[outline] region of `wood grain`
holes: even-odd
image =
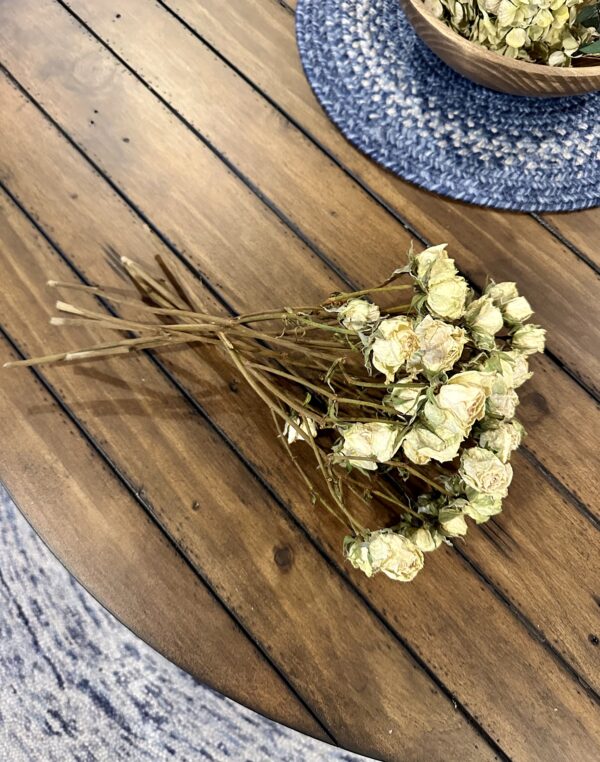
[[[32,373],[20,374],[3,373],[0,385],[0,422],[4,444],[0,453],[0,476],[22,511],[57,556],[64,561],[70,572],[124,623],[165,656],[203,682],[238,701],[292,727],[325,740],[330,738],[180,555],[168,539],[149,518],[107,466],[103,464],[75,424],[57,408],[53,398]],[[0,336],[0,362],[18,358],[6,340]],[[1,200],[0,216],[3,240],[6,244],[6,199]]]
[[[543,215],[544,220],[548,223],[561,235],[565,236],[586,257],[593,263],[596,268],[600,268],[600,245],[598,241],[598,232],[600,228],[600,209],[591,209],[567,214],[549,214]]]
[[[568,725],[556,726],[556,716],[544,709],[571,694],[574,708],[580,703],[576,688],[569,688],[570,681],[502,605],[459,560],[450,558],[431,568],[421,588],[375,585],[353,575],[379,609],[426,660],[434,662],[453,691],[513,753],[528,754],[526,740],[519,737],[518,728],[531,721],[531,712],[546,717],[545,744],[547,749],[562,748]],[[37,168],[39,183],[28,183],[27,173],[15,163],[3,168],[21,197],[25,196],[44,226],[52,225],[52,234],[87,277],[105,281],[115,276],[104,261],[103,252],[118,246],[123,254],[151,259],[154,253],[168,254],[147,230],[131,222],[129,213],[83,164],[63,140],[41,131],[40,118],[15,95],[15,120],[25,112],[28,123],[36,126],[32,134],[45,134],[39,149],[29,135],[10,129],[12,154],[28,154]],[[243,386],[235,387],[235,379],[223,364],[192,361],[182,354],[167,365],[192,389],[210,414],[243,449],[245,445],[239,437],[239,420],[242,415],[261,442],[259,464],[265,477],[280,489],[313,535],[324,536],[328,552],[339,560],[339,532],[309,510],[301,485],[279,470],[280,455],[259,407]],[[470,636],[473,645],[457,662],[456,653],[463,651],[462,622],[477,621],[477,629]],[[42,188],[57,187],[57,195],[48,200]],[[502,670],[503,660],[509,658],[515,670]],[[82,223],[75,227],[68,222],[74,216]],[[2,92],[4,102],[10,103],[9,91]],[[256,460],[256,448],[247,453]],[[411,609],[410,619],[400,614]],[[439,586],[440,578],[447,580],[447,585]],[[563,708],[562,717],[573,711]],[[231,395],[230,382],[237,391]]]
[[[403,9],[418,35],[433,52],[458,73],[479,84],[498,91],[516,95],[546,97],[565,96],[600,90],[600,71],[596,66],[562,68],[545,66],[500,56],[475,43],[461,37],[427,10],[422,0],[400,0]]]

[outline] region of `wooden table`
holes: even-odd
[[[596,404],[600,375],[599,211],[540,216],[500,213],[449,202],[399,181],[356,152],[324,117],[302,74],[294,42],[294,3],[271,0],[1,0],[0,5],[0,206],[1,360],[96,340],[83,328],[66,333],[50,326],[54,295],[44,287],[49,278],[120,285],[115,253],[150,263],[155,255],[186,262],[198,278],[198,289],[212,290],[235,311],[316,299],[346,284],[373,283],[403,262],[409,242],[447,242],[462,271],[480,287],[488,272],[497,280],[517,280],[549,333],[547,354],[534,362],[535,378],[525,387],[519,414],[530,433],[514,464],[516,475],[504,513],[455,547],[429,556],[426,570],[410,585],[367,579],[341,563],[339,529],[312,507],[298,478],[287,466],[261,405],[218,356],[188,351],[73,367],[1,372],[2,446],[0,475],[26,517],[73,574],[108,608],[143,639],[201,680],[263,714],[322,739],[383,759],[410,761],[503,759],[583,762],[599,758],[598,489],[599,422]]]

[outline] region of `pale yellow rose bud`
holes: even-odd
[[[504,375],[506,382],[515,389],[519,387],[533,375],[529,370],[527,358],[524,354],[512,350],[507,352],[500,353],[512,363],[510,371],[510,383],[505,373]]]
[[[364,330],[367,326],[375,323],[380,318],[380,311],[378,306],[363,299],[354,298],[350,300],[338,309],[338,316],[343,326],[348,329],[359,332]]]
[[[436,397],[437,406],[453,413],[459,421],[465,430],[469,430],[476,421],[482,419],[485,414],[486,396],[491,392],[494,374],[469,371],[454,375],[447,383],[441,386]]]
[[[492,388],[492,392],[486,402],[486,408],[488,413],[492,416],[498,418],[512,419],[515,413],[516,407],[519,403],[519,399],[517,393],[507,383],[502,375],[497,374]]]
[[[505,464],[491,451],[478,447],[473,447],[466,450],[462,453],[460,462],[459,473],[467,487],[484,494],[505,497],[508,492],[508,488],[512,479],[512,469],[509,464]]]
[[[433,459],[439,462],[445,462],[454,459],[466,434],[464,426],[451,411],[441,408],[436,404],[427,401],[423,409],[422,416],[423,421],[415,424],[405,436],[402,444],[404,453],[413,463],[423,465]]]
[[[467,495],[468,501],[464,507],[464,513],[471,518],[478,524],[487,522],[492,516],[496,515],[502,511],[502,499],[498,496],[479,493],[471,489],[467,489]]]
[[[485,295],[470,304],[465,315],[465,320],[470,329],[477,346],[482,349],[493,349],[495,346],[494,335],[503,328],[503,318],[501,310],[495,305],[492,299],[489,295]]]
[[[384,404],[393,408],[400,414],[409,416],[414,415],[417,411],[420,403],[424,397],[424,393],[427,387],[423,384],[409,384],[398,383],[384,399]]]
[[[486,396],[492,393],[493,385],[496,379],[496,373],[492,371],[482,370],[470,370],[468,371],[462,371],[451,376],[447,382],[451,384],[455,383],[465,385],[470,385],[480,387],[485,391]]]
[[[403,452],[410,461],[418,465],[424,465],[433,459],[439,462],[445,462],[453,459],[457,454],[464,436],[462,432],[456,433],[444,432],[443,436],[436,434],[418,422],[408,433],[403,440]]]
[[[386,375],[386,382],[393,382],[396,372],[404,365],[406,361],[418,349],[418,338],[413,329],[413,320],[402,316],[382,320],[376,331],[374,340],[371,348],[373,366]]]
[[[451,325],[439,320],[435,320],[430,316],[426,316],[415,329],[418,341],[418,349],[408,361],[407,368],[434,374],[450,370],[461,357],[467,338],[465,331],[461,327]]]
[[[344,556],[350,562],[353,567],[358,569],[364,573],[367,577],[371,577],[374,573],[368,551],[368,542],[362,540],[362,539],[349,536],[344,537]]]
[[[284,435],[286,438],[288,443],[291,444],[297,441],[305,441],[309,438],[313,438],[317,436],[317,427],[313,419],[306,417],[302,419],[298,416],[293,416],[292,419],[300,431],[298,429],[286,422],[284,429]]]
[[[446,250],[448,244],[441,244],[427,248],[412,258],[412,268],[416,278],[424,284],[428,281],[431,275],[435,278],[439,279],[442,275],[444,278],[451,277],[456,274],[456,269],[453,260],[448,257]]]
[[[539,326],[533,325],[524,325],[515,332],[512,337],[512,348],[521,352],[526,355],[530,355],[535,353],[544,351],[545,343],[545,337],[546,331]]]
[[[500,283],[492,283],[487,286],[484,293],[490,296],[495,305],[500,307],[509,301],[515,299],[519,296],[515,282],[502,282]],[[512,5],[511,0],[504,0],[502,1]]]
[[[346,537],[344,543],[344,554],[353,566],[361,570],[369,577],[381,572],[393,580],[405,582],[411,581],[423,567],[424,559],[422,551],[408,538],[403,535],[388,529],[382,529],[369,534],[363,538]]]
[[[483,369],[490,372],[493,371],[502,376],[507,387],[512,388],[517,388],[530,378],[532,374],[529,370],[528,364],[526,356],[519,352],[513,350],[505,352],[493,352],[483,365]]]
[[[509,459],[513,451],[517,449],[520,445],[524,434],[524,427],[517,421],[503,422],[491,428],[484,430],[479,437],[479,443],[481,447],[493,451],[505,464]]]
[[[453,537],[462,536],[466,535],[468,528],[463,512],[460,508],[454,508],[449,507],[440,509],[438,516],[438,521],[443,532],[446,536]]]
[[[377,463],[383,463],[391,460],[399,448],[400,444],[400,426],[392,423],[374,421],[366,423],[355,423],[342,430],[343,444],[340,451],[341,459],[351,465],[368,470],[377,470]]]
[[[420,527],[413,527],[406,530],[405,535],[423,552],[432,552],[440,546],[444,539],[442,534],[429,524],[425,524]]]
[[[465,309],[465,304],[468,292],[468,285],[464,278],[456,276],[446,280],[442,280],[428,284],[426,303],[429,310],[435,317],[451,320],[456,320],[463,316]]]
[[[530,318],[533,314],[533,311],[529,303],[525,297],[521,296],[507,302],[502,308],[503,317],[507,324],[512,325],[516,325],[524,322]]]

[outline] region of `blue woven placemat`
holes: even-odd
[[[342,132],[359,149],[396,174],[431,191],[476,204],[520,211],[561,211],[581,209],[600,205],[600,93],[550,100],[503,95],[474,84],[452,71],[417,38],[396,0],[299,0],[297,10],[297,40],[306,75],[325,111]]]

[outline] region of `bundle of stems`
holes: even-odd
[[[513,283],[493,284],[477,299],[440,245],[409,257],[409,264],[375,287],[331,294],[320,303],[233,315],[215,314],[205,307],[191,278],[179,267],[177,272],[157,256],[160,275],[155,275],[125,256],[119,263],[134,289],[89,286],[79,283],[49,281],[50,287],[96,298],[97,310],[60,300],[55,305],[61,315],[50,322],[58,326],[91,326],[115,332],[115,338],[82,348],[6,364],[16,366],[73,363],[186,345],[209,345],[221,352],[269,410],[282,445],[301,476],[315,506],[322,507],[350,532],[343,543],[346,558],[369,576],[379,571],[394,579],[409,581],[423,566],[423,553],[466,533],[465,515],[480,523],[499,511],[513,473],[507,460],[520,441],[524,429],[513,417],[518,398],[513,390],[528,377],[526,355],[543,349],[543,328],[522,325],[532,311]],[[388,523],[374,532],[363,524],[375,505],[385,507]],[[301,450],[312,454],[313,466],[309,466]]]
[[[105,358],[140,351],[172,347],[182,344],[209,344],[221,350],[270,411],[278,434],[293,464],[300,472],[314,503],[322,506],[354,533],[366,530],[348,508],[347,493],[367,503],[376,497],[401,512],[419,517],[398,495],[391,472],[399,468],[422,486],[444,491],[436,476],[449,473],[440,467],[419,468],[404,460],[390,460],[390,478],[377,486],[368,475],[357,470],[349,481],[347,468],[331,450],[331,437],[307,437],[311,421],[318,431],[326,432],[348,423],[397,420],[397,410],[382,403],[382,395],[390,385],[375,380],[364,364],[364,347],[357,333],[340,326],[335,308],[353,298],[412,294],[412,284],[385,283],[372,288],[332,294],[320,304],[242,314],[232,317],[210,314],[204,309],[197,292],[182,272],[177,273],[158,256],[157,261],[164,277],[155,277],[133,260],[122,256],[121,263],[136,291],[52,280],[47,285],[52,288],[89,294],[116,306],[133,306],[149,315],[147,320],[130,320],[100,309],[90,310],[62,300],[56,301],[56,309],[68,317],[52,317],[51,324],[58,326],[93,326],[114,331],[127,336],[83,348],[5,363],[4,367],[35,366]],[[308,441],[317,466],[315,479],[292,451],[288,439]],[[386,310],[388,314],[408,314],[412,309],[409,301]]]

